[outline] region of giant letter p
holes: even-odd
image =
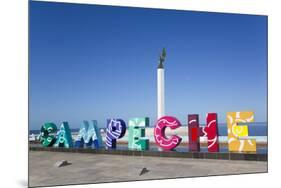
[[[121,119],[107,119],[106,139],[106,144],[107,148],[115,149],[116,147],[116,140],[123,137],[126,131],[126,126],[125,122]]]

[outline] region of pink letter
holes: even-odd
[[[156,126],[154,130],[154,137],[157,144],[165,150],[171,150],[179,145],[182,139],[179,136],[173,135],[169,138],[168,139],[165,135],[165,128],[168,127],[172,129],[175,129],[181,126],[180,122],[175,117],[167,116],[163,116],[165,117],[161,117],[157,122]]]

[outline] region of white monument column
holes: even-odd
[[[158,119],[165,115],[165,80],[164,75],[165,71],[164,68],[163,63],[165,60],[166,56],[166,52],[165,48],[163,48],[162,53],[159,58],[159,62],[157,70],[157,119]],[[162,151],[164,150],[160,147],[158,147],[158,151]]]
[[[165,48],[163,48],[162,53],[159,58],[159,62],[157,70],[157,117],[158,119],[165,115],[165,80],[164,75],[165,71],[164,68],[163,63],[165,60],[166,56],[166,52]]]
[[[157,74],[157,117],[158,119],[165,115],[165,91],[164,93],[165,86],[164,72],[165,73],[164,67],[160,69],[158,65]]]

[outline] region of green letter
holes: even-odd
[[[129,130],[129,135],[128,144],[128,148],[134,150],[148,150],[149,148],[149,139],[147,138],[145,138],[145,127],[149,126],[149,118],[145,117],[147,118],[133,118],[129,119],[129,126],[128,124]]]

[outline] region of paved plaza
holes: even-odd
[[[29,186],[44,186],[70,184],[98,183],[107,182],[142,180],[171,178],[184,177],[190,177],[216,175],[236,174],[247,173],[254,173],[267,172],[267,162],[255,161],[216,160],[208,159],[173,158],[162,157],[134,156],[111,155],[79,153],[58,152],[38,151],[29,151]],[[54,166],[55,163],[60,160],[67,160],[70,164],[59,168]],[[146,173],[140,175],[143,168],[147,169]]]

